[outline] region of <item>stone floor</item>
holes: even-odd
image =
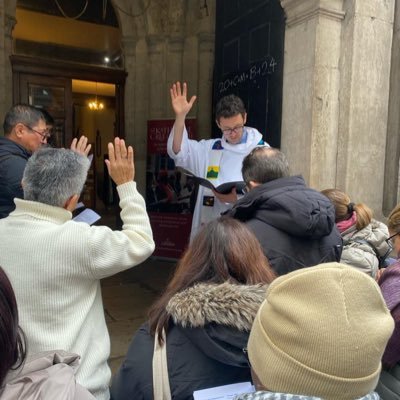
[[[106,319],[111,339],[111,355],[109,361],[113,374],[117,371],[126,353],[131,339],[134,333],[141,324],[145,321],[148,308],[164,289],[169,277],[174,270],[175,266],[175,262],[165,261],[150,258],[143,263],[133,268],[106,279],[102,280],[102,290]]]
[[[109,363],[113,374],[117,371],[127,351],[130,342],[136,330],[146,319],[147,312],[149,307],[161,293],[165,287],[169,277],[175,269],[176,262],[159,260],[151,257],[143,263],[135,267],[106,279],[102,280],[102,293],[106,319],[111,341],[111,351]],[[102,217],[95,225],[106,225],[112,229],[120,229],[119,210],[119,206],[106,206],[98,196],[96,202],[96,210]]]

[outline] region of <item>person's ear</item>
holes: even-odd
[[[218,120],[216,119],[215,121],[217,126],[218,126],[219,129],[221,129],[220,125]]]
[[[21,138],[23,136],[24,132],[24,128],[25,128],[24,124],[20,123],[18,123],[14,126],[13,130],[14,134],[19,138]]]
[[[261,184],[254,181],[250,180],[248,184],[247,185],[249,188],[251,190],[260,185]]]
[[[75,209],[79,199],[79,196],[80,195],[76,194],[69,197],[65,203],[63,208],[71,212],[73,212]]]
[[[247,121],[247,113],[244,113],[243,118],[243,125],[245,125]]]

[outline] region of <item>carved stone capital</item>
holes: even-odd
[[[136,53],[136,47],[137,41],[136,37],[131,36],[127,36],[122,38],[122,45],[124,52],[125,57],[134,57]]]
[[[280,0],[282,8],[284,9],[286,16],[286,25],[290,27],[294,25],[302,23],[315,17],[316,16],[321,16],[339,21],[343,20],[345,16],[345,12],[343,10],[343,0]]]
[[[179,53],[183,51],[184,43],[184,38],[181,36],[170,36],[169,41],[169,48],[171,52],[175,52]]]
[[[12,32],[17,22],[16,18],[15,17],[8,14],[5,14],[5,35],[6,37],[11,39],[12,37]]]
[[[165,36],[159,35],[149,35],[147,38],[148,50],[150,55],[160,53],[162,50],[165,40]]]
[[[207,52],[212,51],[214,50],[215,42],[215,35],[208,32],[202,32],[198,34],[199,48],[200,52]]]

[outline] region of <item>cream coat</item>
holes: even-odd
[[[7,377],[5,383],[0,391],[0,400],[13,400],[17,399],[22,400],[94,400],[95,398],[85,389],[75,382],[75,371],[79,364],[80,357],[76,354],[68,353],[64,351],[55,351],[41,353],[30,357],[23,365],[22,369],[16,371],[12,371]]]

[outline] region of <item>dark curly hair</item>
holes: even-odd
[[[216,121],[219,122],[220,118],[230,118],[239,114],[244,117],[246,113],[245,106],[241,98],[237,96],[232,94],[221,98],[217,103],[215,113]]]

